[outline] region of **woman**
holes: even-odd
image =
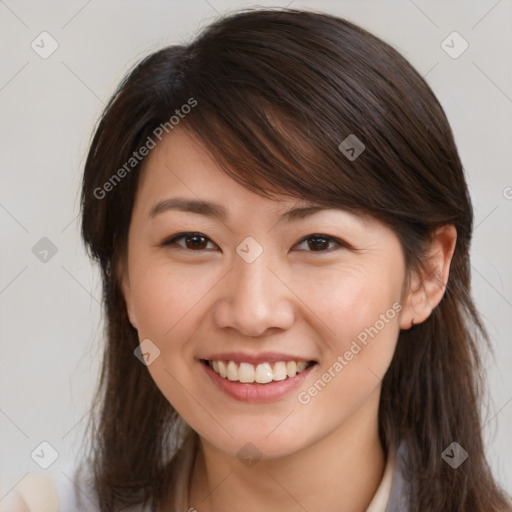
[[[423,78],[389,45],[348,21],[328,15],[294,10],[258,10],[237,13],[211,24],[191,44],[168,47],[147,57],[127,76],[107,106],[94,135],[85,168],[82,192],[82,235],[91,255],[101,265],[108,335],[95,415],[91,416],[89,459],[75,479],[79,492],[69,486],[68,509],[115,510],[188,510],[459,511],[512,511],[508,496],[497,485],[486,462],[479,413],[482,379],[478,339],[488,340],[469,292],[472,209],[460,159],[444,111]]]

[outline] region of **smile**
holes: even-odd
[[[256,365],[246,362],[242,362],[238,363],[234,361],[212,360],[206,362],[214,372],[222,377],[234,382],[266,384],[275,381],[281,381],[295,376],[301,373],[314,363],[313,361],[279,361],[272,364],[269,362],[264,362]]]
[[[253,363],[245,362],[241,357],[239,361],[223,359],[199,360],[201,365],[210,381],[222,392],[236,401],[255,403],[267,403],[284,398],[299,387],[309,375],[319,364],[315,361],[286,361],[264,362],[260,360]]]

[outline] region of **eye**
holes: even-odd
[[[305,238],[300,242],[299,242],[298,246],[305,243],[307,244],[307,247],[311,249],[307,252],[330,252],[328,247],[330,243],[343,247],[348,247],[348,245],[342,241],[336,238],[327,235],[319,234],[314,234]]]
[[[161,245],[165,247],[175,245],[180,248],[200,251],[205,250],[209,240],[213,244],[210,239],[201,233],[195,232],[190,232],[188,233],[183,233],[173,236],[169,239],[165,240]],[[184,239],[184,245],[176,243]]]
[[[178,248],[191,250],[196,252],[206,250],[209,242],[213,245],[216,245],[205,235],[198,232],[179,233],[161,243],[163,247],[175,246]],[[336,246],[350,248],[349,244],[331,236],[320,234],[313,234],[301,240],[297,245],[306,244],[306,252],[332,252],[329,250]],[[178,243],[180,241],[184,241],[184,244]],[[333,246],[329,247],[330,244],[334,244]]]

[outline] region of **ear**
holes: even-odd
[[[127,269],[127,266],[124,260],[119,263],[119,277],[121,286],[121,290],[126,304],[127,312],[131,325],[136,329],[138,329],[137,324],[138,326],[136,317],[135,310],[132,298],[132,292]]]
[[[400,324],[401,329],[407,329],[426,320],[441,300],[444,294],[448,280],[450,267],[456,244],[457,234],[456,229],[451,223],[436,229],[431,236],[427,250],[428,260],[421,274],[415,272],[411,279],[410,286],[403,301],[404,307],[401,317]]]

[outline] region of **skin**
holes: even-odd
[[[189,425],[200,435],[200,448],[192,476],[189,505],[201,512],[227,510],[248,512],[266,510],[324,512],[365,511],[382,479],[386,458],[378,437],[378,408],[382,379],[392,359],[399,332],[425,320],[443,296],[456,239],[455,228],[447,224],[431,237],[429,271],[422,275],[411,273],[409,288],[402,249],[396,234],[379,221],[332,209],[289,223],[277,219],[287,209],[306,204],[304,200],[286,197],[274,200],[258,196],[224,174],[194,136],[181,127],[170,133],[148,156],[140,178],[129,232],[127,257],[121,268],[122,286],[131,323],[138,331],[140,340],[150,339],[162,352],[147,368],[158,387]],[[275,351],[299,355],[318,362],[300,388],[269,404],[242,403],[229,397],[212,384],[197,358],[224,351]],[[403,307],[308,404],[301,404],[296,396],[318,380],[366,327],[373,326],[397,302]],[[166,211],[149,220],[148,213],[158,201],[178,196],[222,203],[229,212],[225,222],[190,212]],[[254,262],[248,264],[235,250],[247,236],[253,237],[264,250]],[[161,246],[162,242],[180,232],[198,232],[207,237],[201,251],[182,238],[173,246]],[[263,455],[255,465],[247,468],[236,455],[250,441]],[[316,252],[305,238],[314,234],[336,237],[353,245],[354,251],[326,239],[324,248]]]

